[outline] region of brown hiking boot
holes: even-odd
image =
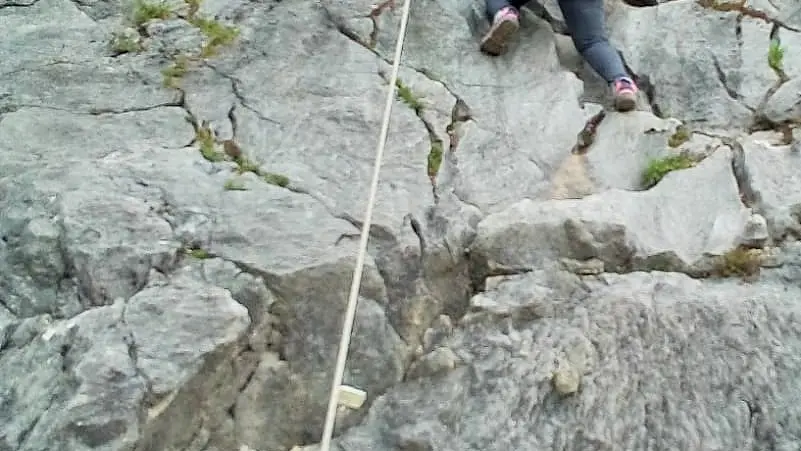
[[[517,10],[511,6],[501,9],[495,16],[492,25],[490,29],[481,41],[481,51],[494,56],[498,56],[506,52],[508,39],[515,34],[519,28],[519,14]]]
[[[616,110],[622,112],[632,111],[636,106],[636,97],[638,89],[634,81],[626,77],[623,77],[616,80],[613,84],[614,105]]]

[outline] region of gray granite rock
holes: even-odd
[[[633,273],[590,280],[552,271],[541,270],[511,278],[482,294],[489,309],[478,309],[467,316],[446,345],[466,362],[463,366],[428,379],[407,381],[375,403],[366,422],[338,439],[335,450],[443,449],[453,451],[480,447],[487,450],[595,449],[794,449],[799,446],[799,408],[796,401],[798,361],[798,288],[768,282],[747,286],[732,281],[712,284],[673,273]],[[498,304],[513,302],[519,315],[501,314],[489,299]],[[560,387],[576,391],[564,397],[554,385],[555,376]],[[571,378],[561,374],[570,368]]]
[[[608,113],[590,137],[580,132],[609,103],[608,93],[569,42],[557,2],[532,3],[523,15],[521,32],[505,56],[491,59],[478,51],[478,38],[488,27],[480,0],[413,2],[344,381],[368,392],[362,408],[337,410],[336,443],[339,450],[742,449],[797,450],[798,290],[801,272],[796,144],[772,132],[741,136],[747,125],[795,124],[801,41],[793,2],[774,0],[751,5],[783,21],[784,84],[766,64],[770,23],[702,8],[694,1],[605,3],[612,37],[633,70],[650,78],[656,90],[652,105],[643,92],[636,113]],[[400,9],[370,15],[372,1],[169,1],[144,16],[141,5],[128,0],[0,0],[0,23],[7,34],[0,46],[0,393],[0,451],[286,451],[319,443],[369,189]],[[644,191],[642,173],[661,158],[678,155],[699,161],[691,168],[668,172],[656,185]],[[700,278],[710,261],[722,262],[729,275],[756,268],[755,279]],[[679,124],[689,129],[688,140],[675,144]]]
[[[609,25],[612,41],[625,52],[627,63],[638,73],[648,75],[656,88],[655,100],[665,114],[702,127],[746,127],[751,124],[753,110],[758,109],[777,81],[777,77],[768,65],[769,35],[772,25],[753,17],[738,18],[737,12],[723,12],[700,6],[700,2],[689,0],[677,0],[664,3],[654,8],[636,8],[619,4],[611,14]],[[801,75],[801,34],[784,29],[779,33],[784,50],[784,69],[791,78]]]
[[[687,271],[707,255],[721,255],[737,245],[749,215],[740,201],[736,182],[731,171],[731,153],[720,150],[693,168],[669,173],[656,187],[647,191],[635,192],[613,189],[579,200],[555,200],[542,202],[524,200],[503,211],[485,218],[478,226],[477,236],[470,253],[488,275],[503,271],[537,267],[562,257],[583,260],[594,258],[602,260],[610,271],[650,270]],[[709,185],[717,186],[714,191],[706,190]]]

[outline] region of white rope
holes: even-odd
[[[339,390],[341,386],[351,338],[364,264],[367,252],[367,244],[372,221],[373,208],[376,200],[381,166],[388,132],[392,106],[394,102],[395,92],[410,8],[410,0],[404,0],[399,33],[397,39],[390,80],[386,100],[383,119],[376,151],[372,181],[360,238],[360,247],[354,271],[334,374],[325,422],[320,451],[329,451],[335,422],[336,413],[339,402]]]

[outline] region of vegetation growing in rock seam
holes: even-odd
[[[162,74],[164,78],[164,86],[169,87],[176,88],[180,86],[180,81],[187,72],[189,67],[189,57],[182,55],[180,55],[175,58],[170,66],[162,70]]]
[[[202,157],[208,161],[213,163],[225,161],[231,161],[237,164],[236,171],[239,175],[249,172],[254,174],[267,183],[284,188],[290,185],[289,178],[280,174],[263,171],[258,164],[249,159],[244,155],[240,146],[231,139],[222,141],[224,151],[219,151],[218,142],[207,120],[202,120],[199,124],[197,118],[190,114],[186,118],[195,129],[195,138],[193,144],[197,146]],[[230,179],[224,185],[224,190],[242,190],[246,189],[239,180]]]
[[[678,147],[690,140],[691,134],[690,130],[684,125],[679,125],[674,133],[669,137],[668,142],[669,147],[674,148]]]
[[[196,130],[195,141],[199,148],[200,152],[204,159],[211,162],[219,162],[224,160],[225,158],[224,154],[216,149],[216,145],[213,134],[208,124],[204,121]]]
[[[228,191],[246,191],[247,189],[244,183],[241,181],[233,179],[228,179],[224,185],[224,189]]]
[[[694,159],[686,155],[680,154],[656,160],[651,161],[643,173],[642,182],[643,188],[648,189],[654,186],[666,175],[670,172],[677,170],[692,168],[697,163]]]
[[[398,79],[396,83],[397,91],[397,95],[400,100],[409,107],[417,114],[421,113],[423,109],[423,105],[419,98],[414,94],[410,88],[405,85]]]
[[[158,2],[149,2],[145,0],[136,0],[134,3],[133,22],[136,27],[141,27],[149,21],[158,19],[160,20],[164,20],[170,17],[172,13],[171,8],[164,1]]]
[[[199,248],[194,248],[190,247],[185,249],[186,254],[194,258],[199,259],[207,259],[212,258],[211,254],[207,251],[203,249]]]
[[[234,27],[225,25],[215,20],[197,16],[202,0],[184,0],[188,10],[185,20],[200,31],[204,38],[204,42],[196,55],[188,55],[184,54],[175,56],[171,65],[162,71],[164,87],[179,88],[181,80],[188,71],[191,63],[216,55],[221,47],[231,44],[239,35],[239,30]],[[174,11],[164,2],[150,2],[146,0],[135,0],[132,23],[142,32],[142,27],[151,20],[159,19],[164,20],[174,16]],[[136,47],[127,42],[121,42],[112,45],[117,53],[133,52]]]
[[[237,165],[237,174],[243,174],[249,172],[254,174],[261,178],[266,183],[285,188],[289,185],[290,181],[288,177],[279,174],[263,171],[260,166],[260,165],[252,161],[243,155],[240,154],[232,158]]]
[[[768,56],[768,63],[771,68],[775,71],[783,70],[783,63],[784,49],[781,45],[777,40],[771,40],[769,47]]]
[[[768,50],[768,66],[772,69],[779,79],[781,84],[789,80],[789,78],[783,68],[783,59],[785,50],[782,46],[778,38],[772,38]]]
[[[224,25],[216,21],[203,18],[191,18],[190,22],[200,30],[204,34],[206,41],[203,45],[200,52],[200,56],[205,58],[216,55],[219,48],[230,44],[239,36],[239,30],[235,28]]]
[[[433,141],[432,141],[429,153],[427,160],[427,172],[429,177],[433,182],[437,175],[441,165],[444,150],[442,141],[438,139]]]
[[[745,248],[738,246],[720,257],[712,272],[714,276],[721,277],[741,277],[745,278],[752,277],[759,274],[761,265],[759,250]]]
[[[426,167],[428,176],[433,184],[439,171],[443,157],[444,145],[441,139],[439,139],[428,124],[426,124],[429,133],[430,145]],[[414,111],[416,115],[426,122],[421,116],[424,109],[423,103],[417,95],[407,86],[400,80],[396,80],[397,98]]]
[[[144,50],[139,40],[135,38],[119,32],[114,32],[110,42],[110,47],[114,54],[115,55],[120,55],[126,53],[135,53]]]

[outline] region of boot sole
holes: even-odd
[[[615,99],[615,107],[618,111],[623,112],[627,112],[633,110],[636,106],[636,99],[628,97],[624,97]]]
[[[490,33],[481,44],[481,50],[484,52],[494,56],[502,55],[506,50],[506,44],[511,36],[516,33],[519,28],[519,24],[515,21],[511,20],[507,20],[498,25],[498,27]]]

